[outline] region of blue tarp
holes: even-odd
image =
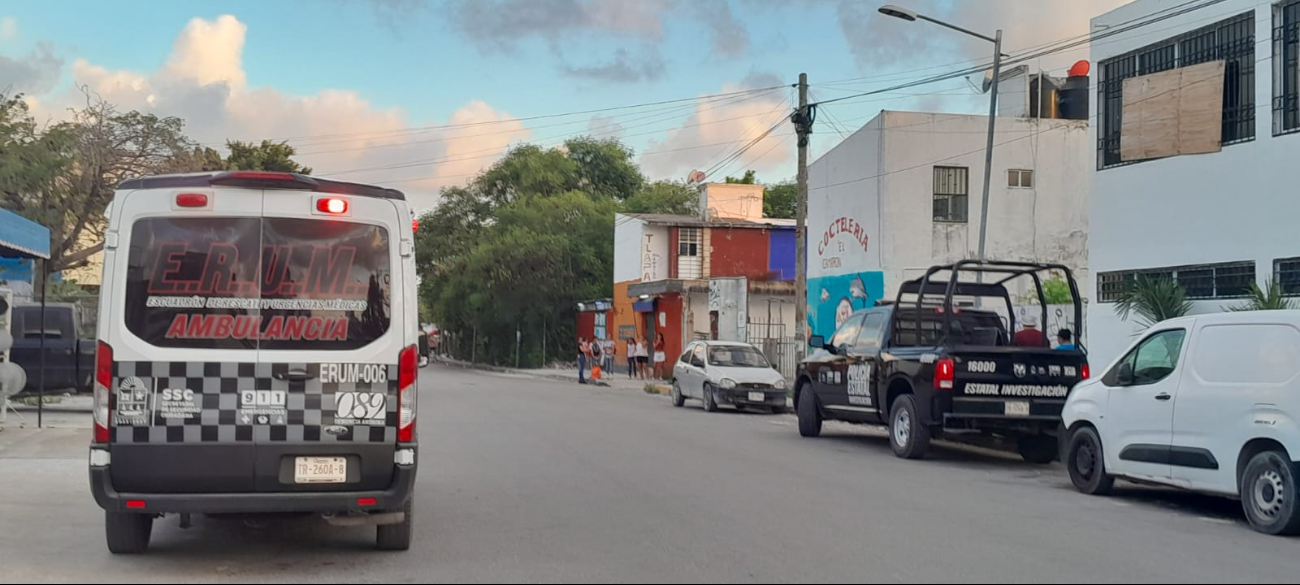
[[[9,257],[19,257],[49,259],[50,255],[50,229],[7,210],[0,209],[0,256]]]

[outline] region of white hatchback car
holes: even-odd
[[[1081,383],[1072,391],[1062,415],[1070,437],[1062,453],[1073,483],[1080,491],[1094,495],[1109,492],[1117,477],[1241,499],[1248,521],[1256,530],[1270,534],[1300,534],[1300,505],[1296,465],[1300,450],[1300,311],[1262,311],[1215,314],[1170,320],[1154,326],[1100,377]]]
[[[747,406],[767,407],[774,413],[787,413],[787,382],[758,349],[746,343],[714,341],[697,341],[688,345],[674,368],[672,395],[674,406],[681,407],[688,398],[702,400],[706,411],[715,412],[719,404],[729,404],[740,410]]]

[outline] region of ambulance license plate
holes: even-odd
[[[302,484],[332,484],[347,483],[347,460],[343,457],[297,457],[295,463],[295,483]]]

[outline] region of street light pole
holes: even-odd
[[[978,259],[982,264],[986,259],[986,245],[988,214],[992,173],[993,151],[995,138],[996,122],[998,115],[998,97],[1001,62],[1001,52],[1002,30],[998,29],[994,39],[994,56],[992,74],[990,106],[983,186],[978,253]]]
[[[980,227],[978,249],[978,260],[983,263],[986,259],[986,248],[987,226],[992,174],[992,163],[998,107],[998,93],[1002,55],[1001,49],[1002,29],[998,30],[993,38],[947,22],[920,14],[915,11],[894,5],[886,5],[879,8],[881,14],[911,22],[922,20],[993,43],[994,47],[994,56],[990,89],[990,107],[981,207]],[[982,282],[983,272],[979,273]]]

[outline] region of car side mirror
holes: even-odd
[[[1133,385],[1135,378],[1132,365],[1128,363],[1125,363],[1120,366],[1117,376],[1117,382],[1122,386],[1129,386]]]
[[[809,342],[810,347],[817,349],[827,349],[825,340],[824,336],[820,335],[811,335]]]

